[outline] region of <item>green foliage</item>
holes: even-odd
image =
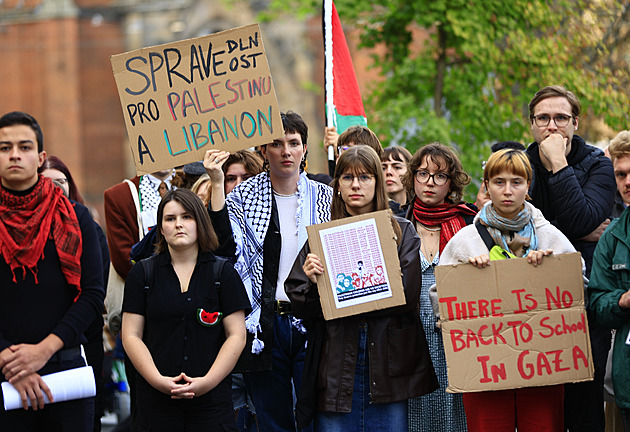
[[[361,46],[366,49],[385,45],[385,53],[374,57],[374,65],[384,79],[371,84],[369,94],[364,95],[369,124],[386,142],[404,145],[412,151],[429,142],[440,141],[457,147],[465,167],[474,179],[481,177],[481,160],[486,159],[491,143],[506,140],[531,141],[527,104],[536,91],[545,85],[560,84],[575,92],[582,102],[583,116],[598,116],[614,129],[628,129],[630,99],[629,30],[630,10],[623,0],[437,0],[374,0],[370,2],[351,0],[336,0],[335,4],[344,24],[355,23],[361,30]],[[321,13],[321,3],[310,0],[288,0],[292,9],[302,14]],[[286,1],[272,0],[272,5],[281,5],[287,11]],[[586,130],[580,129],[586,139],[597,139]],[[419,36],[428,34],[423,43]],[[470,197],[477,191],[469,191]]]

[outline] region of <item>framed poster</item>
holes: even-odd
[[[324,267],[324,274],[317,277],[318,287],[322,309],[326,320],[343,317],[406,304],[394,232],[391,224],[389,211],[385,210],[307,227],[311,251],[319,256]]]

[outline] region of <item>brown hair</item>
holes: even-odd
[[[331,220],[341,219],[350,216],[346,209],[346,205],[341,196],[339,188],[339,179],[343,174],[352,173],[365,173],[374,175],[375,179],[374,183],[375,191],[373,211],[385,210],[389,210],[389,201],[386,190],[383,172],[379,156],[370,146],[359,145],[342,152],[337,162],[333,180],[331,183],[333,190],[333,197],[331,207]],[[390,216],[391,221],[398,243],[401,238],[401,228],[391,213]]]
[[[461,162],[454,150],[447,146],[437,142],[424,146],[416,151],[409,163],[408,170],[401,180],[409,195],[415,198],[414,180],[415,174],[425,158],[430,158],[439,168],[444,170],[450,176],[450,192],[446,198],[446,201],[455,204],[460,203],[463,197],[464,188],[470,183],[471,179],[469,175],[464,171]]]
[[[376,152],[379,157],[381,157],[383,153],[383,149],[379,139],[378,138],[375,133],[365,126],[351,126],[341,134],[338,136],[337,148],[348,145],[353,142],[356,145],[366,145],[372,148]]]
[[[574,116],[573,123],[575,123],[581,112],[581,105],[576,95],[562,86],[558,85],[552,85],[543,88],[538,91],[531,100],[529,104],[529,110],[530,122],[533,122],[534,110],[536,105],[543,100],[552,97],[565,97],[571,106],[572,115]]]
[[[210,220],[208,213],[201,200],[196,194],[187,189],[176,189],[174,190],[169,190],[162,199],[158,207],[156,233],[156,252],[160,253],[168,249],[168,245],[162,233],[163,216],[165,205],[171,201],[176,201],[191,215],[196,222],[197,226],[197,240],[199,251],[203,252],[208,251],[214,251],[218,246],[218,239]]]
[[[398,146],[392,146],[384,149],[381,158],[381,162],[386,162],[392,159],[392,160],[402,162],[406,164],[411,160],[412,154],[406,148]]]
[[[608,150],[612,161],[619,157],[630,155],[630,131],[622,131],[613,138],[608,146]]]
[[[228,168],[233,164],[238,163],[243,164],[245,169],[251,176],[255,176],[263,171],[263,158],[255,152],[245,149],[230,154],[228,158],[222,167],[224,174],[227,174]]]
[[[303,158],[300,163],[300,172],[304,171],[306,166],[306,161],[308,154],[307,142],[308,136],[308,127],[300,115],[293,111],[289,110],[289,111],[280,113],[285,135],[290,134],[298,134],[300,135],[303,147],[306,147]],[[263,170],[269,172],[269,161],[265,158],[263,162]],[[266,143],[260,147],[267,147]]]

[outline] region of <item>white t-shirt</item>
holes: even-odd
[[[290,301],[285,292],[284,285],[286,279],[294,263],[298,253],[298,235],[296,222],[297,202],[297,193],[289,196],[285,196],[279,195],[274,192],[274,197],[276,201],[278,212],[281,237],[281,249],[276,290],[275,300]]]

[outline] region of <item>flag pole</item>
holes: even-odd
[[[333,51],[332,28],[332,0],[324,0],[323,11],[323,16],[325,67],[325,94],[326,116],[326,123],[328,127],[337,127],[335,120],[334,109],[334,88],[333,65]],[[334,150],[333,146],[328,146],[328,161],[334,161]]]

